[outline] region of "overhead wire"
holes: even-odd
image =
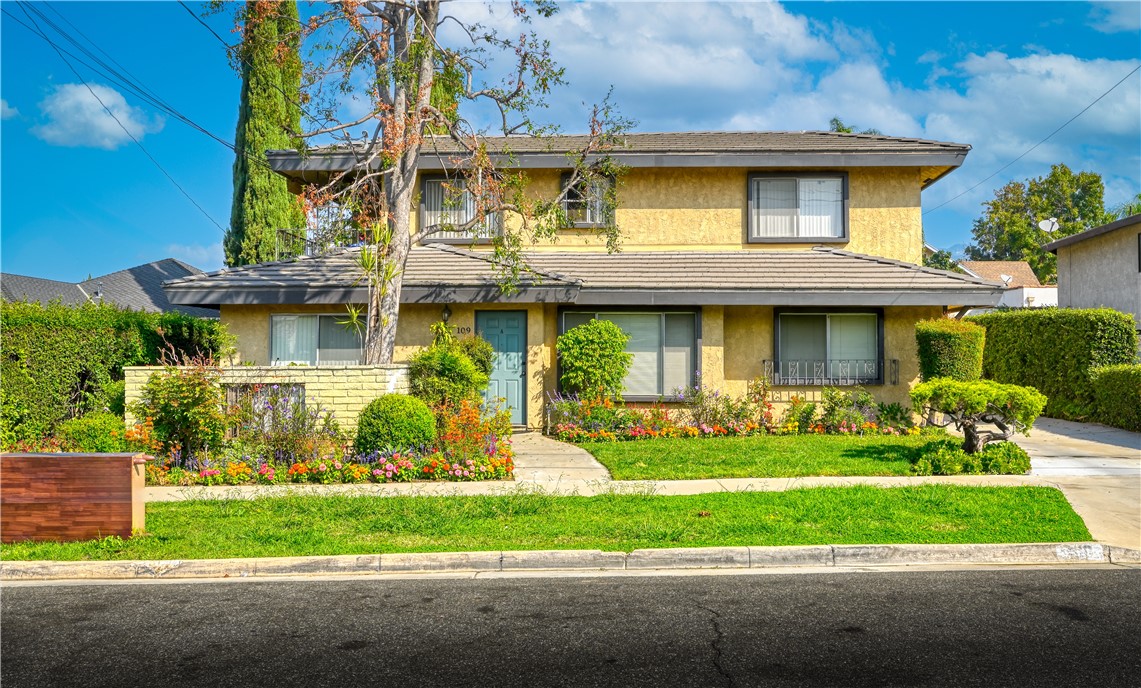
[[[63,51],[52,41],[42,31],[23,3],[17,3],[25,13],[32,26],[20,22],[49,43],[53,49],[68,68],[84,86],[90,94],[145,155],[189,201],[209,220],[220,230],[225,233],[225,228],[213,218],[159,162],[132,132],[128,129],[88,83],[80,73],[64,55]],[[3,9],[5,14],[19,20],[15,16]]]
[[[926,215],[947,205],[977,188],[1014,164],[1036,149],[1078,118],[1141,69],[1141,64],[1132,70],[1121,79],[1091,102],[1080,111],[1037,143],[1029,148],[1020,155],[972,186],[940,204],[921,213]]]

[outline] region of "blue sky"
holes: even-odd
[[[1141,191],[1141,72],[1134,74],[1052,139],[995,177],[937,210],[932,210],[1015,159],[1141,64],[1141,3],[987,2],[834,3],[567,3],[553,20],[538,23],[572,83],[553,98],[548,116],[570,132],[583,130],[587,103],[598,101],[613,86],[614,99],[642,131],[825,129],[831,116],[888,133],[970,143],[974,148],[963,167],[923,193],[927,241],[941,247],[958,247],[970,241],[970,226],[984,200],[1009,179],[1045,174],[1054,161],[1103,174],[1110,206]],[[220,267],[222,230],[229,218],[233,153],[220,143],[167,115],[72,59],[80,74],[178,184],[206,211],[198,210],[101,109],[75,75],[48,44],[15,20],[31,23],[20,2],[2,2],[0,20],[0,266],[4,271],[73,281],[173,255],[207,270]],[[60,47],[78,53],[44,23],[47,18],[205,130],[233,141],[240,81],[228,65],[222,44],[177,3],[35,3],[32,17]],[[460,3],[455,11],[510,31],[513,21],[503,6]],[[228,16],[205,18],[226,40],[234,40]]]

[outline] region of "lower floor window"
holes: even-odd
[[[271,319],[271,361],[273,365],[360,365],[363,350],[361,337],[355,328],[337,322],[345,316],[323,315],[274,315]]]
[[[853,384],[879,381],[882,375],[882,356],[880,350],[880,319],[877,313],[779,313],[777,325],[777,384]]]
[[[623,396],[663,396],[692,385],[695,378],[696,362],[696,314],[691,312],[588,312],[575,311],[563,313],[562,332],[596,318],[612,321],[630,337],[625,350],[634,357],[625,380]]]

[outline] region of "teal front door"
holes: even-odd
[[[477,332],[491,344],[496,354],[493,365],[490,383],[484,396],[487,400],[504,399],[506,406],[510,408],[512,425],[524,425],[526,421],[526,359],[525,355],[526,339],[526,311],[477,311],[475,320]]]

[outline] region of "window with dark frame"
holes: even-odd
[[[882,383],[884,362],[881,314],[872,312],[821,312],[778,312],[776,326],[776,361],[772,372],[774,385],[838,385]]]
[[[845,174],[779,175],[757,173],[748,176],[748,242],[782,241],[844,241],[847,237],[847,178]]]
[[[360,365],[363,358],[363,342],[360,333],[353,327],[342,324],[337,320],[344,315],[329,315],[306,314],[302,315],[271,315],[270,350],[271,365]]]
[[[675,390],[687,388],[695,383],[698,362],[697,331],[697,315],[695,311],[621,311],[613,312],[576,310],[562,313],[560,333],[596,318],[615,322],[630,338],[625,351],[632,354],[633,360],[625,381],[623,396],[627,398],[670,396]]]
[[[435,225],[461,226],[472,220],[477,214],[476,198],[466,189],[466,180],[462,177],[426,176],[422,181],[422,188],[420,208],[420,229]],[[462,231],[439,231],[427,239],[430,241],[469,241],[480,238],[488,239],[500,231],[500,213],[492,213],[487,215],[477,227]]]
[[[598,177],[591,180],[581,180],[569,189],[563,203],[563,209],[571,227],[597,227],[609,225],[613,222],[612,212],[607,208],[606,197],[613,187],[614,180],[607,177]],[[561,185],[566,188],[572,174],[565,173],[562,177]]]

